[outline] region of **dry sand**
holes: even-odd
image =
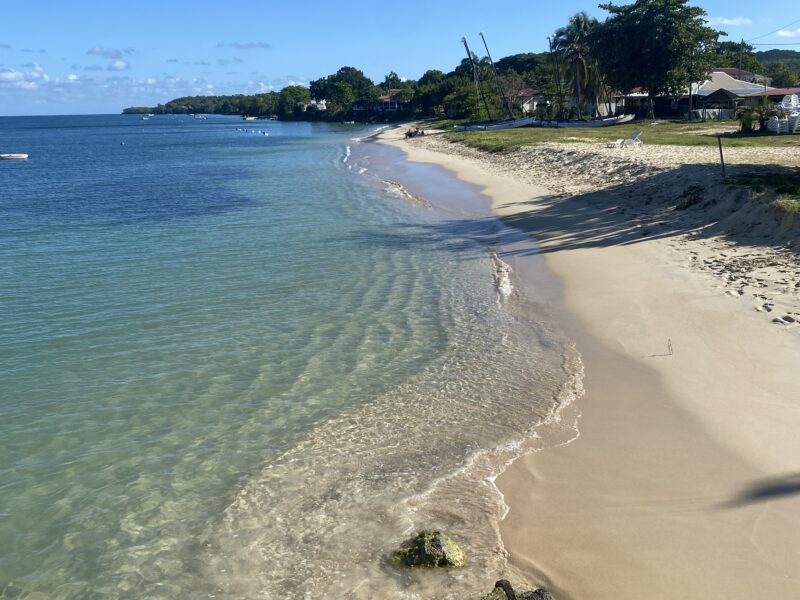
[[[508,572],[486,575],[550,588],[558,599],[800,598],[800,326],[798,224],[776,222],[772,214],[754,206],[746,192],[721,186],[711,150],[693,147],[648,147],[613,149],[587,144],[551,145],[491,156],[429,136],[404,142],[398,130],[382,134],[382,140],[407,150],[409,159],[438,164],[484,189],[501,219],[536,236],[548,265],[561,280],[563,300],[585,367],[585,396],[580,402],[580,436],[570,444],[522,457],[497,480],[510,508],[501,530],[510,558]],[[730,149],[725,156],[731,165],[800,164],[800,152],[793,149]],[[701,186],[702,201],[695,210],[671,210],[690,185]]]

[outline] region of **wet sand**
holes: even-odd
[[[533,159],[487,156],[427,136],[406,142],[396,130],[382,133],[381,140],[405,149],[410,160],[435,163],[483,189],[502,220],[535,236],[548,266],[561,281],[561,302],[584,363],[586,395],[580,401],[579,437],[569,444],[522,457],[497,480],[510,510],[500,530],[509,556],[508,572],[487,574],[487,580],[507,576],[515,582],[548,587],[561,599],[606,598],[794,598],[800,586],[800,334],[791,317],[797,313],[797,252],[756,242],[765,231],[748,232],[746,264],[727,259],[744,254],[744,242],[682,214],[660,227],[656,224],[676,212],[658,211],[658,193],[669,197],[687,185],[687,172],[707,178],[705,149],[684,148],[648,151],[659,156],[682,154],[674,168],[648,166],[645,151],[619,164],[614,172],[625,181],[608,184],[600,175],[571,175],[561,164],[549,168]],[[766,310],[759,295],[779,297],[780,319]],[[623,199],[646,194],[657,196],[647,211]],[[749,165],[774,153],[748,152],[743,159]],[[534,182],[554,187],[562,181],[558,196]],[[599,147],[573,151],[601,154]],[[570,182],[587,186],[583,191],[569,188]],[[767,277],[753,271],[760,268],[772,271]]]

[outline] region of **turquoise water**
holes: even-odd
[[[486,242],[503,234],[497,222],[420,207],[399,196],[375,173],[391,169],[391,160],[354,139],[368,131],[333,125],[155,117],[146,122],[131,116],[0,118],[2,151],[30,153],[28,161],[0,161],[0,551],[0,598],[84,598],[277,597],[278,593],[329,594],[333,597],[369,597],[368,588],[380,584],[389,597],[411,597],[424,581],[395,572],[382,558],[403,537],[421,525],[454,526],[476,557],[467,575],[438,577],[434,586],[457,594],[502,565],[493,526],[502,503],[492,486],[479,487],[500,465],[500,449],[513,447],[553,412],[568,374],[564,342],[545,326],[498,297],[492,285]],[[441,499],[458,493],[458,509],[441,510]]]

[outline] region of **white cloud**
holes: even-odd
[[[14,88],[26,90],[32,90],[37,89],[40,84],[48,82],[49,78],[43,68],[37,63],[30,63],[28,70],[20,71],[10,68],[0,70],[0,88]]]
[[[752,19],[745,17],[735,17],[731,18],[727,17],[713,17],[708,20],[708,22],[713,25],[720,25],[737,26],[748,25],[752,24]]]
[[[87,51],[87,54],[92,55],[98,56],[109,59],[121,59],[123,54],[121,50],[113,48],[93,47]]]
[[[110,64],[107,68],[107,70],[114,71],[124,71],[130,68],[130,64],[123,60],[116,60]]]
[[[236,49],[244,50],[257,49],[271,49],[271,44],[264,42],[230,42],[232,43],[219,42],[216,47],[228,47]]]
[[[783,37],[799,37],[800,35],[800,28],[799,28],[795,30],[779,30],[777,33],[778,36]]]
[[[67,81],[76,81],[78,80],[78,76],[74,74],[70,74],[66,76]]]
[[[13,82],[20,81],[24,79],[24,73],[20,72],[13,69],[7,69],[0,72],[0,82]]]

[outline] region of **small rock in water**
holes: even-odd
[[[534,591],[521,592],[516,593],[513,588],[507,580],[500,580],[496,582],[494,590],[480,599],[483,600],[554,600],[552,595],[549,591],[542,589],[538,589]]]
[[[465,563],[465,555],[459,546],[451,539],[440,531],[424,530],[407,542],[398,550],[394,554],[394,558],[407,566],[414,567],[418,566],[425,567],[462,567]]]

